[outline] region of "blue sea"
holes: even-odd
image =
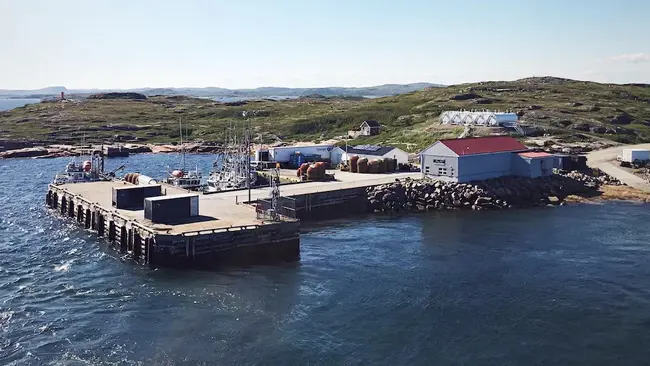
[[[301,223],[301,261],[289,265],[232,267],[210,272],[142,268],[108,249],[105,242],[44,208],[47,184],[68,159],[41,160],[22,159],[0,161],[0,183],[0,365],[500,365],[647,365],[650,352],[650,205],[623,203],[591,204],[493,212],[445,212],[411,215],[363,215],[315,223]],[[107,170],[126,162],[128,171],[139,171],[157,178],[176,157],[172,155],[140,155],[123,159],[107,159]],[[190,156],[188,166],[209,167],[212,156]]]
[[[28,104],[39,103],[41,99],[0,99],[0,111],[3,111],[21,107]]]

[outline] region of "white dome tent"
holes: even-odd
[[[518,118],[517,114],[511,112],[489,111],[445,111],[440,116],[440,120],[442,124],[459,125],[472,125],[492,127],[512,127],[516,126],[519,118]]]

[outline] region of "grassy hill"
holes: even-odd
[[[135,136],[147,142],[168,142],[178,139],[178,120],[182,118],[193,138],[208,141],[221,141],[228,126],[233,122],[249,121],[259,141],[270,142],[279,138],[286,141],[313,141],[334,138],[354,129],[365,119],[376,119],[382,124],[383,132],[378,136],[351,142],[384,143],[399,145],[409,151],[416,151],[440,138],[457,136],[462,128],[441,126],[437,117],[445,110],[470,109],[511,110],[520,113],[522,121],[536,127],[541,132],[571,139],[605,138],[622,142],[650,142],[650,85],[626,85],[604,84],[546,77],[504,82],[485,82],[427,89],[391,97],[373,99],[322,97],[317,96],[283,101],[265,100],[236,103],[219,103],[211,100],[179,96],[153,96],[144,100],[122,99],[88,99],[77,101],[72,100],[35,104],[0,113],[0,139],[30,139],[45,143],[66,142],[79,142],[84,132],[88,141],[112,140],[117,135]]]

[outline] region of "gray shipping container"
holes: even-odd
[[[161,196],[161,185],[136,186],[132,185],[126,185],[119,187],[113,187],[112,192],[112,205],[118,209],[144,209],[144,199],[148,197],[154,197]]]
[[[199,194],[181,194],[175,195],[145,198],[144,213],[145,219],[151,220],[154,223],[173,223],[194,216],[198,216],[199,204]]]

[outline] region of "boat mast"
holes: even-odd
[[[180,135],[181,155],[181,171],[184,172],[185,172],[185,151],[183,143],[183,137],[182,124],[182,120],[183,119],[179,118],[179,127]]]

